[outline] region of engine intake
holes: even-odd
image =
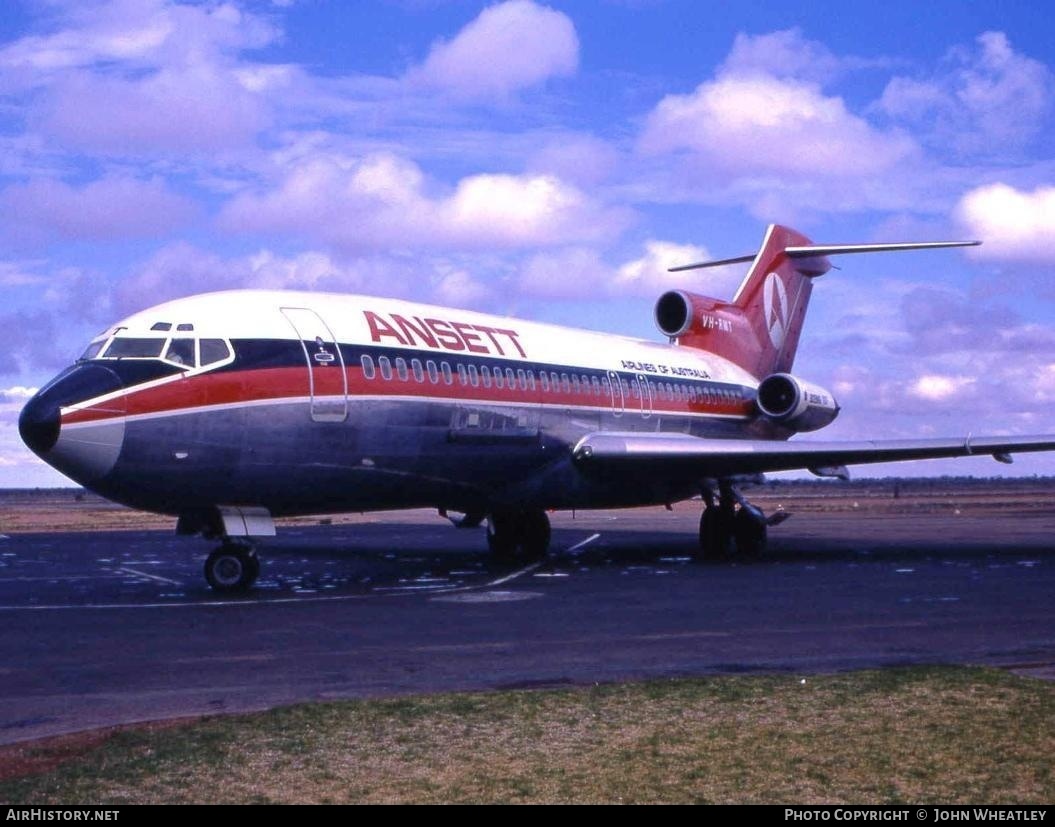
[[[759,386],[757,392],[757,407],[766,417],[792,430],[799,432],[818,430],[833,422],[840,409],[834,397],[822,387],[800,380],[789,374],[779,373],[767,377]]]
[[[691,295],[683,291],[667,291],[657,301],[654,313],[657,326],[661,332],[670,337],[680,337],[689,331],[692,327],[694,313]]]

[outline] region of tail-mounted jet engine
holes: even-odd
[[[803,381],[785,373],[777,373],[769,376],[759,386],[757,392],[757,404],[760,411],[771,420],[791,430],[798,432],[815,431],[833,422],[841,409],[831,393],[819,386]]]
[[[694,327],[698,326],[702,314],[716,310],[718,306],[724,304],[714,299],[680,290],[671,290],[660,296],[655,305],[654,315],[657,326],[662,333],[671,338],[678,338],[694,331]]]

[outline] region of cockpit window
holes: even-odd
[[[165,354],[166,360],[175,364],[192,368],[196,366],[195,351],[195,340],[192,338],[173,338]]]
[[[89,345],[78,361],[90,360],[96,358],[105,344],[107,340],[103,338],[90,343]]]
[[[105,354],[105,358],[156,358],[160,356],[166,342],[165,338],[126,338],[118,337],[113,339]]]
[[[198,339],[191,335],[165,337],[137,337],[125,335],[125,328],[119,328],[115,335],[110,333],[97,337],[82,354],[78,361],[132,359],[162,361],[184,370],[217,366],[232,360],[233,355],[230,343],[224,339]]]
[[[225,340],[219,339],[201,339],[200,344],[200,351],[201,365],[204,366],[223,361],[229,358],[231,354],[230,348]]]

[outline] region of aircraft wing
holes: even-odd
[[[596,432],[583,437],[573,450],[574,461],[584,469],[661,475],[669,477],[697,479],[800,469],[816,469],[835,476],[839,466],[909,460],[988,455],[1002,462],[1010,462],[1011,453],[1055,450],[1055,435],[1012,437],[985,437],[860,441],[779,441],[699,438],[685,434]]]

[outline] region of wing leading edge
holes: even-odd
[[[791,442],[756,440],[708,439],[682,434],[597,432],[583,437],[572,451],[575,462],[583,468],[701,478],[896,461],[990,455],[999,461],[1008,462],[1012,453],[1055,450],[1055,435],[1012,437],[979,437],[867,441]]]

